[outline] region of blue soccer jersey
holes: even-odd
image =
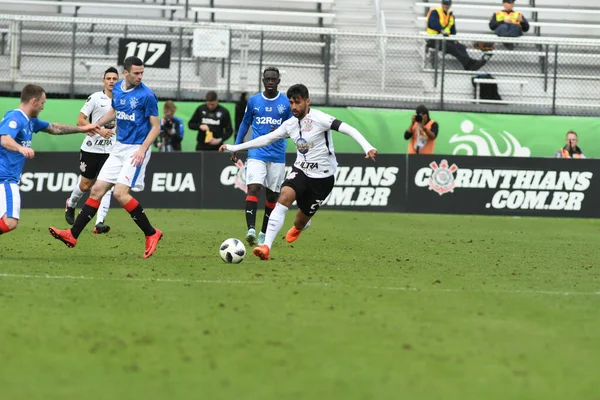
[[[276,129],[285,121],[293,116],[288,98],[280,92],[275,98],[271,99],[266,98],[263,93],[256,94],[249,99],[242,123],[240,125],[235,143],[238,144],[242,143],[249,127],[252,126],[252,135],[251,139],[267,134]],[[268,162],[285,163],[286,140],[282,139],[262,148],[248,150],[248,158]]]
[[[138,145],[143,143],[152,127],[149,117],[154,116],[158,117],[158,101],[156,96],[152,90],[142,83],[135,87],[125,91],[125,81],[119,81],[114,85],[113,92],[112,106],[116,113],[117,129],[117,142],[124,144]]]
[[[29,118],[23,111],[16,109],[7,112],[0,123],[0,136],[4,135],[8,135],[14,139],[20,145],[26,147],[31,147],[32,135],[36,132],[46,129],[50,123],[34,118]],[[26,158],[20,153],[8,150],[0,145],[0,182],[14,183],[18,184]]]

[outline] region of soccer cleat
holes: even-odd
[[[286,241],[289,243],[291,243],[298,239],[300,235],[302,232],[302,230],[298,230],[295,226],[291,226],[293,227],[289,229],[286,235]]]
[[[97,223],[93,230],[94,234],[98,234],[107,233],[110,231],[110,226],[107,225],[102,222],[98,223]]]
[[[53,227],[49,227],[49,229],[48,229],[50,233],[54,238],[59,240],[63,242],[67,247],[72,248],[77,244],[77,240],[72,234],[70,230],[60,230]]]
[[[162,239],[163,235],[161,230],[157,229],[155,229],[155,234],[151,236],[146,236],[146,246],[143,258],[149,258],[155,251],[157,247],[158,242]]]
[[[261,232],[260,232],[258,236],[258,246],[264,245],[265,241],[265,233]]]
[[[253,254],[260,258],[262,260],[269,260],[270,258],[270,250],[268,246],[266,245],[262,245],[253,249]]]
[[[70,198],[69,197],[66,201],[65,216],[66,221],[69,225],[73,225],[75,220],[75,208],[69,206],[69,202]]]
[[[256,232],[254,228],[250,228],[247,232],[245,238],[249,245],[250,244],[252,246],[256,244],[256,238],[257,240],[256,233]]]

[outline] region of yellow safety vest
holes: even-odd
[[[436,10],[438,13],[440,25],[442,26],[444,32],[439,32],[431,28],[427,27],[427,34],[431,34],[434,35],[446,33],[449,35],[451,34],[451,29],[454,25],[454,16],[450,14],[451,13],[446,14],[441,7],[439,7],[434,9],[430,9],[427,15],[427,21],[429,21],[429,17],[433,10]]]
[[[500,11],[496,12],[496,21],[498,22],[502,22],[506,20],[511,20],[515,23],[519,25],[521,25],[521,24],[519,20],[519,16],[522,14],[519,12],[514,12],[508,13],[505,11]]]

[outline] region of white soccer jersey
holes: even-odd
[[[318,110],[311,108],[306,116],[301,120],[295,117],[288,119],[275,131],[239,145],[227,145],[227,149],[232,152],[265,146],[280,139],[288,137],[292,139],[297,149],[297,158],[293,166],[303,171],[309,178],[324,178],[334,175],[337,167],[337,161],[335,155],[331,131],[335,118]],[[356,130],[345,124],[339,129],[339,121],[337,127],[341,132],[349,135],[360,144],[366,154],[374,147]]]
[[[95,123],[101,119],[107,112],[111,110],[111,99],[102,91],[98,91],[90,95],[80,112],[87,116],[90,123]],[[105,139],[101,135],[97,134],[91,137],[87,135],[81,146],[81,150],[93,153],[110,153],[114,146],[116,135],[109,139]],[[116,127],[113,121],[103,127],[114,131],[115,133]]]

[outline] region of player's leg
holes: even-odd
[[[121,153],[123,151],[116,146],[113,152],[108,158],[99,173],[98,177],[91,190],[90,196],[79,214],[70,230],[60,230],[51,226],[49,229],[50,234],[57,239],[61,240],[68,247],[75,247],[78,237],[85,227],[95,216],[100,205],[100,201],[104,195],[108,192],[117,181],[121,170],[126,162],[130,165],[130,155]]]
[[[270,250],[277,235],[283,226],[285,220],[285,216],[289,208],[297,198],[301,198],[306,188],[306,176],[300,170],[293,169],[289,176],[284,182],[276,205],[270,216],[265,236],[265,244],[254,249],[254,254],[264,260],[270,259]]]
[[[97,234],[107,233],[110,231],[110,227],[104,223],[106,216],[110,207],[111,200],[113,193],[113,188],[104,195],[101,200],[100,205],[96,219],[96,223],[94,229],[94,233]]]
[[[335,179],[332,175],[331,177],[319,179],[310,179],[308,183],[308,189],[302,198],[298,198],[297,203],[299,209],[291,229],[286,233],[286,242],[291,243],[298,239],[301,233],[310,226],[312,218],[330,194],[334,186]]]
[[[106,225],[104,222],[109,209],[114,187],[106,193],[105,193],[101,200],[100,206],[97,213],[96,222],[93,232],[96,234],[108,233],[110,230],[110,226]],[[109,156],[109,154],[98,154],[98,174],[100,170],[101,170]]]
[[[281,190],[281,185],[285,177],[285,163],[277,163],[269,162],[267,165],[267,175],[265,179],[266,196],[265,207],[265,215],[264,213],[262,228],[258,237],[258,244],[261,245],[265,242],[265,235],[267,228],[270,215],[275,207]]]
[[[150,257],[156,249],[159,240],[162,239],[162,231],[153,227],[150,222],[146,213],[140,204],[130,193],[131,188],[142,192],[144,188],[145,171],[151,155],[151,149],[147,150],[142,166],[135,167],[129,162],[124,163],[123,167],[120,172],[115,186],[113,195],[116,199],[130,215],[134,221],[143,232],[146,237],[146,242],[145,251],[143,257],[146,258]],[[136,145],[129,151],[129,155],[127,158],[131,159],[131,155],[138,149]]]
[[[17,228],[20,215],[21,202],[20,199],[20,191],[18,185],[13,183],[2,183],[0,186],[0,235],[7,233]]]
[[[246,234],[246,241],[251,245],[255,245],[257,237],[255,227],[259,196],[262,189],[267,172],[266,167],[266,163],[262,161],[253,159],[248,159],[246,165],[246,177],[247,193],[245,207],[245,211],[247,226],[248,230]]]
[[[92,157],[94,154],[80,150],[80,169],[81,173],[80,177],[80,181],[78,185],[76,185],[68,199],[66,200],[65,217],[66,221],[70,225],[74,224],[75,214],[75,209],[82,196],[91,189],[100,168],[96,168],[95,161]]]

